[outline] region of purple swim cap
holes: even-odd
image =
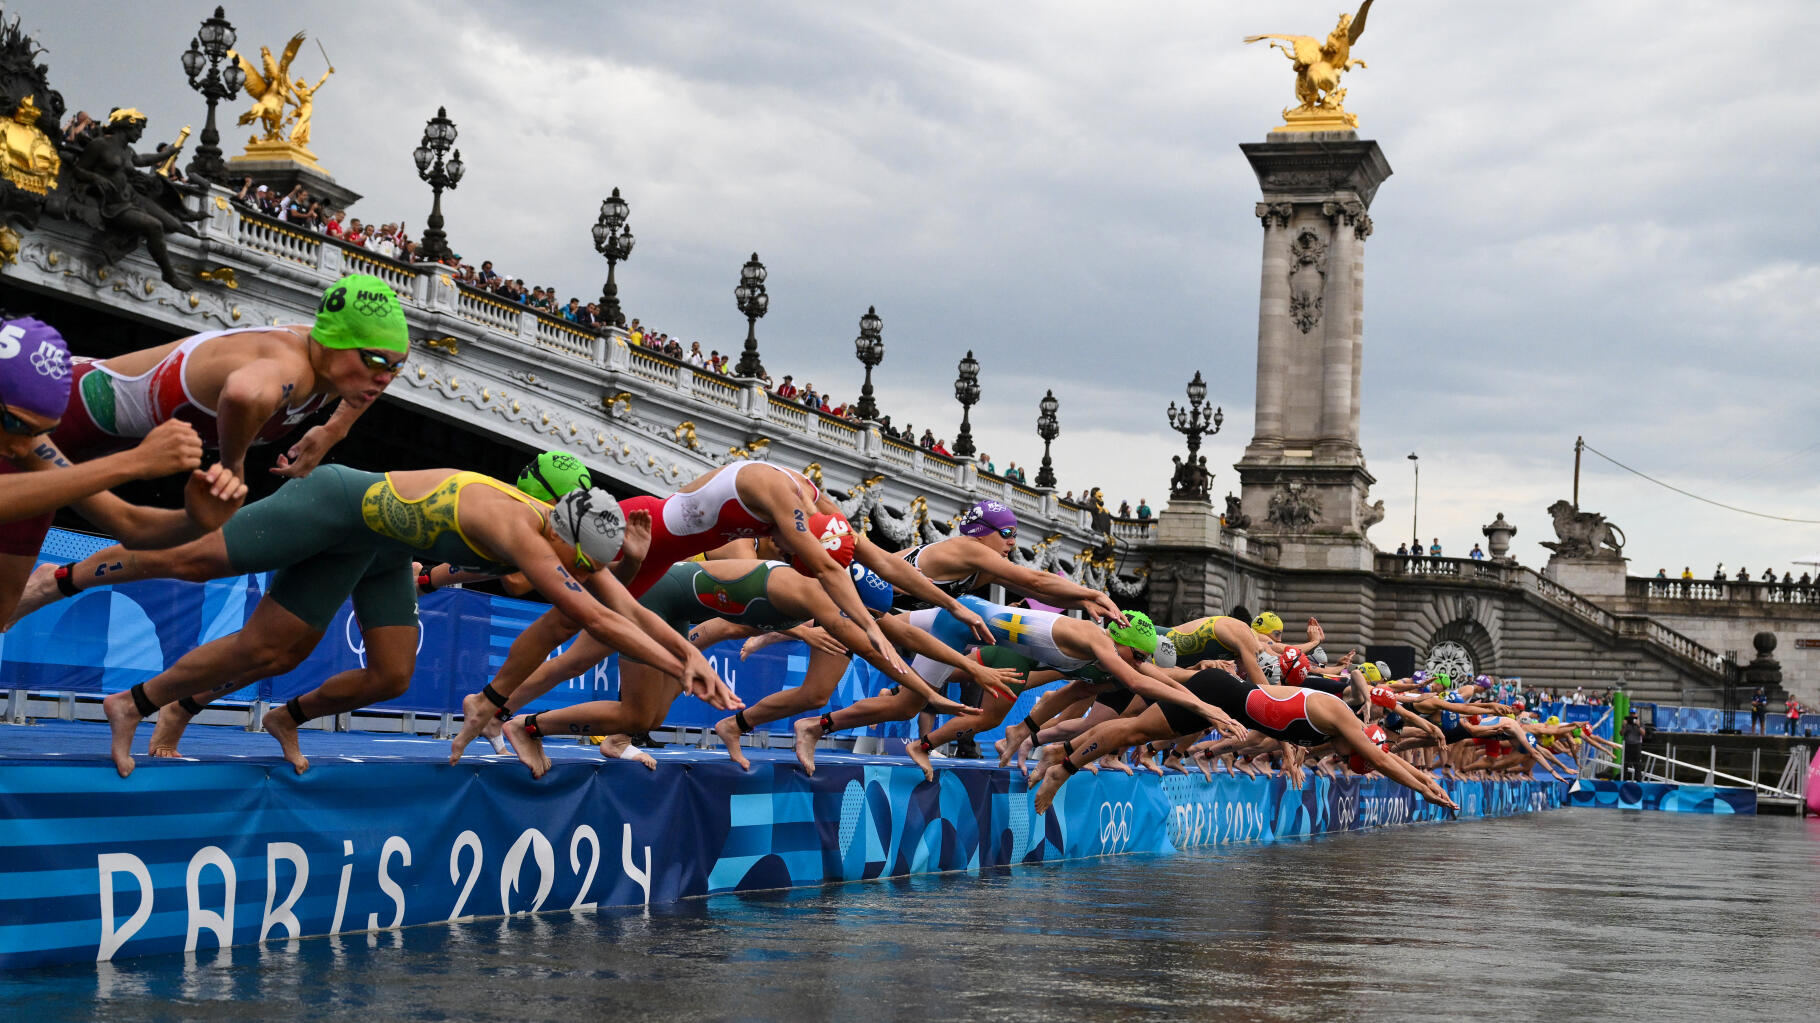
[[[959,522],[959,533],[969,536],[984,536],[1002,529],[1017,527],[1017,518],[1011,508],[1001,502],[990,500],[979,501],[963,515]]]
[[[52,419],[61,419],[68,404],[71,375],[70,355],[66,342],[56,329],[34,318],[24,317],[4,322],[0,327],[0,394],[9,410],[30,413]]]

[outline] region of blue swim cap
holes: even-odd
[[[862,601],[868,609],[882,614],[890,612],[893,602],[894,590],[891,584],[862,564],[856,561],[850,565],[849,570]]]

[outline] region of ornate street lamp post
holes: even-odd
[[[188,176],[213,182],[226,181],[227,171],[219,145],[220,137],[216,124],[216,109],[219,102],[236,98],[247,77],[236,60],[223,70],[219,67],[236,41],[236,29],[224,18],[224,8],[217,6],[212,16],[203,22],[189,49],[182,54],[181,61],[191,87],[204,96],[207,104],[207,118],[194,156],[184,170]]]
[[[1051,442],[1059,435],[1059,421],[1056,414],[1060,405],[1050,389],[1044,398],[1039,403],[1038,433],[1044,442],[1044,454],[1036,481],[1036,487],[1052,489],[1056,486],[1056,479],[1053,471],[1050,449]]]
[[[762,377],[764,369],[760,360],[755,333],[756,320],[764,316],[768,309],[768,295],[764,286],[767,270],[754,252],[752,257],[742,266],[739,285],[735,289],[736,304],[739,310],[748,320],[748,331],[741,357],[735,367],[735,376],[754,379]]]
[[[980,366],[970,349],[958,365],[958,375],[954,387],[955,398],[963,405],[963,420],[955,442],[954,453],[961,457],[972,457],[976,452],[970,429],[969,415],[971,406],[979,401],[981,394],[978,378]]]
[[[457,149],[445,164],[444,156],[454,144],[457,136],[457,126],[446,116],[446,107],[439,107],[437,115],[427,122],[420,145],[415,149],[413,156],[421,179],[433,188],[433,204],[418,254],[420,261],[437,262],[450,258],[453,254],[447,243],[440,203],[443,189],[455,189],[465,170]]]
[[[1412,552],[1418,557],[1422,556],[1419,538],[1419,459],[1417,454],[1413,452],[1407,455],[1407,459],[1412,462],[1413,480],[1412,511],[1412,534],[1418,549]]]
[[[624,230],[630,207],[621,197],[619,189],[615,186],[609,198],[603,200],[597,222],[591,229],[595,249],[609,261],[609,274],[603,289],[601,304],[601,324],[624,327],[626,322],[619,302],[614,270],[617,262],[629,258],[635,244],[635,238],[629,230]]]
[[[1178,461],[1171,487],[1171,499],[1204,501],[1209,499],[1211,474],[1206,471],[1204,456],[1197,457],[1202,437],[1218,433],[1223,423],[1223,408],[1211,408],[1206,399],[1207,387],[1198,369],[1187,386],[1188,405],[1180,410],[1172,400],[1166,412],[1171,428],[1187,437],[1188,457],[1185,462]]]
[[[855,341],[855,354],[865,367],[865,378],[856,411],[861,419],[869,421],[878,419],[878,413],[871,376],[872,369],[881,363],[884,355],[884,343],[881,336],[882,320],[876,313],[875,307],[869,307],[868,313],[860,318],[860,333]]]

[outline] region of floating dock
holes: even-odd
[[[1281,779],[1083,772],[1067,785],[1052,812],[1037,816],[1023,777],[988,761],[942,760],[933,783],[905,759],[820,751],[812,779],[786,750],[748,750],[754,769],[742,772],[718,749],[656,749],[657,769],[601,757],[593,747],[548,741],[553,770],[537,781],[510,755],[471,756],[450,767],[445,741],[399,734],[303,732],[312,770],[300,777],[279,757],[271,737],[226,727],[191,727],[178,761],[140,757],[133,776],[121,780],[106,757],[107,728],[94,722],[0,727],[0,968],[110,959],[492,916],[646,904],[704,895],[1132,853],[1167,854],[1190,847],[1277,839],[1445,818],[1445,813],[1385,779],[1311,780],[1298,791]],[[1542,782],[1447,782],[1464,816],[1504,815],[1560,806],[1568,785]]]

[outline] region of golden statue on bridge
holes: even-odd
[[[1351,58],[1350,49],[1362,34],[1372,0],[1365,0],[1355,15],[1341,14],[1335,28],[1324,41],[1305,36],[1270,34],[1246,36],[1245,43],[1271,39],[1270,47],[1282,50],[1291,59],[1296,75],[1296,96],[1301,104],[1283,111],[1285,123],[1272,131],[1341,131],[1357,129],[1357,116],[1342,109],[1346,91],[1339,86],[1341,74],[1355,67],[1366,68],[1365,62]]]
[[[292,78],[292,65],[307,35],[299,31],[290,39],[280,55],[275,58],[268,47],[260,47],[260,63],[257,67],[244,54],[229,51],[246,77],[245,91],[254,101],[254,105],[240,116],[237,123],[243,126],[256,123],[262,132],[249,140],[246,157],[261,159],[288,159],[314,165],[315,159],[308,149],[311,139],[315,95],[335,70],[324,52],[327,69],[313,87],[302,77]]]

